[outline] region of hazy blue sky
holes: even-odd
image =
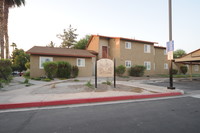
[[[132,38],[142,40],[158,42],[160,46],[166,46],[166,42],[169,40],[168,23],[168,0],[26,0],[26,5],[25,7],[10,9],[9,26],[10,43],[15,42],[18,46],[18,48],[28,49],[35,45],[44,46],[52,41],[56,43],[56,45],[60,45],[60,40],[55,36],[60,33],[63,33],[63,29],[67,29],[70,24],[77,29],[78,38],[83,38],[86,34],[96,34],[108,36]],[[175,43],[175,49],[183,49],[189,52],[200,48],[200,0],[172,0],[173,12],[173,39]]]

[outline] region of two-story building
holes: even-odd
[[[146,68],[145,75],[162,74],[167,74],[169,73],[168,66],[169,63],[167,59],[166,48],[164,47],[155,46],[154,44],[158,44],[155,42],[146,41],[133,39],[118,37],[111,37],[99,35],[92,35],[89,41],[86,49],[88,50],[92,50],[98,53],[97,57],[98,59],[105,58],[116,59],[116,66],[123,65],[128,69],[132,66],[137,65],[142,65],[146,66]],[[126,75],[128,75],[128,71],[126,71]]]

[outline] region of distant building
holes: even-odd
[[[174,68],[178,69],[180,73],[180,66],[182,65],[186,65],[188,68],[188,73],[186,74],[200,74],[200,49],[198,49],[196,50],[191,52],[180,58],[175,59],[175,63]]]

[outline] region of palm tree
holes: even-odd
[[[17,7],[15,6],[20,7],[21,5],[25,5],[25,0],[5,0],[4,5],[4,30],[5,42],[6,52],[6,56],[7,60],[9,57],[9,43],[8,28],[8,22],[9,8],[13,7]]]
[[[13,47],[13,52],[17,46],[16,43],[11,43],[13,44],[9,46]]]
[[[4,58],[4,37],[3,22],[3,18],[4,14],[3,16],[4,12],[3,14],[4,10],[4,0],[0,0],[0,52],[1,58]]]

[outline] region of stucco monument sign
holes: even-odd
[[[112,60],[108,59],[101,59],[97,61],[97,76],[100,77],[113,77],[114,75],[114,62]]]
[[[110,59],[101,59],[97,61],[96,60],[95,71],[95,88],[97,88],[97,77],[113,77],[114,79],[114,87],[116,86],[115,69],[115,59],[114,61]]]

